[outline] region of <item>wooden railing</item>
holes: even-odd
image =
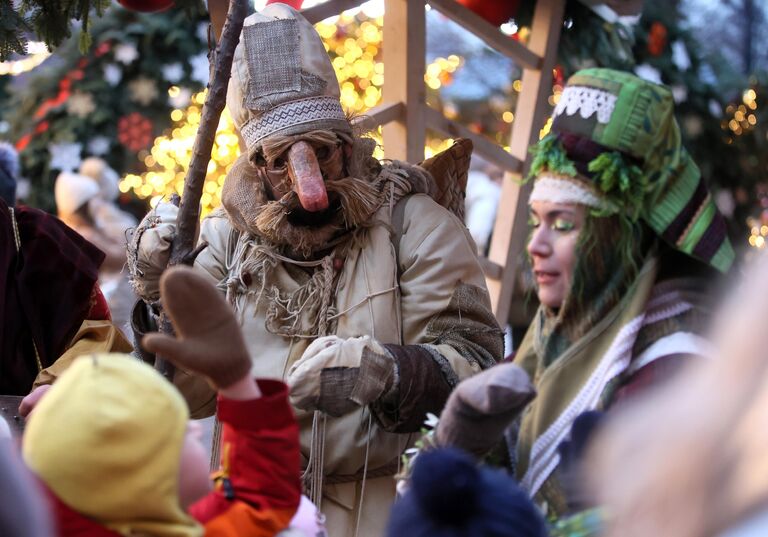
[[[382,126],[383,146],[387,158],[418,162],[423,160],[427,128],[432,129],[452,138],[461,137],[472,139],[478,154],[506,171],[488,258],[481,260],[497,318],[502,325],[506,324],[511,309],[518,257],[523,250],[527,233],[527,202],[530,186],[521,184],[520,178],[527,172],[527,148],[537,141],[540,129],[545,123],[558,43],[562,26],[565,0],[537,0],[531,27],[531,36],[527,46],[511,39],[497,28],[454,0],[385,0],[383,36],[383,58],[385,69],[382,104],[366,113],[372,126]],[[440,12],[480,38],[490,47],[513,60],[523,69],[521,90],[517,101],[509,146],[509,151],[427,106],[424,77],[426,66],[426,27],[425,4]],[[306,18],[314,23],[360,5],[365,0],[330,0],[302,11]]]

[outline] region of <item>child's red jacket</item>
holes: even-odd
[[[299,505],[301,492],[298,426],[288,401],[288,388],[284,383],[274,380],[257,380],[262,398],[244,401],[231,400],[219,397],[217,415],[223,426],[221,470],[214,475],[216,489],[190,507],[189,513],[204,526],[206,537],[228,537],[233,536],[271,537],[287,528]],[[65,505],[47,489],[54,508],[59,535],[67,537],[120,537],[118,533],[87,518]]]

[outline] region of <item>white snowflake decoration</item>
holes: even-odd
[[[705,63],[701,63],[699,69],[698,75],[701,80],[705,83],[712,85],[718,84],[718,79],[713,69],[709,64]]]
[[[676,85],[671,87],[673,98],[675,103],[678,104],[686,101],[688,96],[688,91],[686,87],[682,85]]]
[[[66,106],[68,114],[81,118],[84,118],[91,114],[96,108],[92,94],[76,91],[70,97],[67,101]]]
[[[70,172],[78,168],[81,163],[81,155],[82,145],[79,143],[73,143],[64,142],[56,144],[49,144],[49,152],[51,156],[50,167],[51,169]]]
[[[205,85],[207,85],[209,81],[210,71],[210,64],[206,53],[201,53],[201,54],[194,56],[190,59],[190,64],[192,68],[191,78]]]
[[[176,63],[169,64],[162,67],[163,77],[170,82],[175,84],[182,79],[183,73],[183,69],[180,63],[176,62]]]
[[[732,217],[736,207],[736,202],[734,197],[730,190],[726,189],[723,189],[718,191],[715,197],[715,203],[722,214],[728,218]]]
[[[209,23],[199,23],[196,30],[196,34],[199,39],[204,43],[208,43],[208,33]]]
[[[180,88],[178,93],[174,96],[168,98],[168,103],[175,108],[180,109],[184,108],[190,103],[192,95],[192,91],[188,88]]]
[[[634,71],[637,76],[650,82],[658,84],[662,84],[661,75],[660,71],[649,64],[645,63],[635,67]]]
[[[125,65],[128,65],[134,62],[138,57],[138,51],[135,45],[128,43],[124,43],[116,46],[114,50],[114,53],[116,60]]]
[[[714,99],[710,99],[708,103],[708,107],[710,112],[713,116],[718,118],[722,117],[723,113],[722,106],[718,101]]]
[[[106,64],[104,67],[104,77],[108,84],[114,87],[121,81],[122,77],[122,71],[118,65],[112,64]]]
[[[698,116],[692,115],[685,118],[682,123],[686,133],[689,137],[694,138],[699,136],[703,131],[703,124],[701,120]]]
[[[158,90],[154,81],[151,79],[144,77],[139,77],[128,84],[131,100],[139,103],[144,106],[148,105],[158,97]]]
[[[682,40],[677,40],[671,44],[672,52],[672,62],[682,71],[687,71],[691,66],[691,60],[686,47]]]
[[[9,122],[5,121],[0,121],[0,134],[4,134],[10,130],[10,126]]]
[[[108,152],[111,144],[109,138],[102,136],[96,136],[89,141],[87,147],[89,154],[96,156],[102,156]]]

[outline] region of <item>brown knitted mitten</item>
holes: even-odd
[[[141,342],[147,350],[158,354],[186,370],[204,376],[217,389],[225,388],[244,377],[250,371],[251,361],[239,326],[231,308],[210,281],[193,269],[185,266],[177,266],[166,271],[160,279],[160,293],[163,307],[170,317],[177,337],[156,333],[147,334]]]
[[[501,439],[504,431],[525,407],[535,397],[535,390],[527,374],[522,368],[510,363],[503,363],[490,368],[459,383],[449,397],[438,424],[436,434],[437,443],[442,446],[454,446],[479,456],[489,452]]]

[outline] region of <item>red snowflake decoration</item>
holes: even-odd
[[[138,112],[135,112],[122,117],[118,121],[118,139],[129,151],[137,152],[148,147],[152,141],[153,135],[153,127],[150,120]]]

